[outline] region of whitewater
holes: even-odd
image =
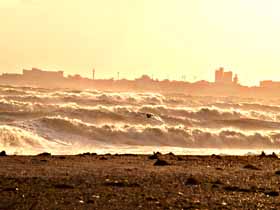
[[[268,100],[251,98],[198,96],[193,96],[182,94],[139,93],[125,92],[108,92],[93,90],[79,91],[75,90],[49,89],[25,87],[16,87],[0,86],[0,150],[5,150],[8,154],[31,155],[46,152],[63,155],[87,152],[104,153],[131,153],[146,154],[154,151],[171,152],[178,154],[199,154],[203,155],[214,154],[239,154],[257,153],[263,150],[269,152],[274,151],[279,153],[280,145],[280,99],[272,99]]]

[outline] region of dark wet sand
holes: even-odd
[[[280,186],[280,176],[275,172],[280,170],[280,160],[274,157],[244,156],[245,157],[227,156],[176,156],[172,155],[159,155],[158,159],[167,161],[165,166],[153,166],[157,159],[151,159],[147,156],[141,155],[106,155],[102,156],[92,155],[62,156],[10,156],[0,157],[0,210],[27,209],[106,209],[237,209],[280,209]]]

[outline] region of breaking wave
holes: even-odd
[[[244,99],[234,98],[200,97],[188,96],[183,94],[171,95],[165,95],[157,93],[128,93],[106,92],[90,90],[81,91],[71,90],[53,90],[23,87],[0,87],[0,148],[20,154],[32,154],[41,151],[50,151],[68,153],[72,154],[77,151],[93,150],[97,148],[131,146],[139,148],[147,146],[188,148],[251,149],[280,149],[280,117],[279,112],[280,108],[278,100]]]
[[[15,154],[34,154],[48,150],[56,150],[60,148],[61,146],[65,146],[67,145],[60,141],[56,142],[55,140],[49,141],[35,134],[20,128],[11,126],[0,126],[0,148],[6,149],[10,152],[14,151],[12,152]]]

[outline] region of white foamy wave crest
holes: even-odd
[[[143,147],[151,146],[160,147],[168,146],[186,148],[237,148],[255,149],[268,148],[272,149],[279,148],[280,122],[280,103],[279,99],[271,100],[230,97],[197,97],[178,94],[142,93],[118,92],[107,92],[95,90],[53,90],[25,87],[0,87],[0,125],[1,149],[17,148],[23,155],[25,151],[41,151],[46,150],[58,153],[63,151],[67,154],[85,150],[89,148],[98,148],[110,146],[117,148],[128,146]]]
[[[164,104],[167,100],[163,95],[154,93],[113,93],[109,92],[89,91],[76,91],[72,92],[66,91],[56,91],[54,92],[40,92],[21,94],[1,95],[0,99],[4,99],[18,101],[27,102],[54,103],[68,103],[72,102],[81,105],[101,105],[99,104],[111,106],[116,105],[130,105],[153,104]]]
[[[147,145],[162,146],[170,146],[196,148],[252,148],[256,149],[263,148],[276,148],[280,146],[280,140],[279,142],[280,133],[270,131],[264,132],[244,132],[236,130],[230,130],[226,129],[218,130],[189,128],[182,125],[174,126],[168,126],[164,125],[158,126],[128,125],[119,125],[113,124],[97,125],[86,123],[76,119],[71,119],[59,117],[48,117],[36,121],[36,126],[33,126],[34,132],[44,135],[47,129],[51,130],[55,135],[59,133],[61,140],[66,141],[72,139],[73,144],[78,138],[81,145],[93,143],[94,145],[98,144],[135,145],[143,146]],[[48,136],[48,138],[56,138],[59,136]],[[70,138],[75,135],[74,139]],[[45,128],[42,131],[41,128]]]
[[[67,145],[65,143],[53,141],[49,141],[41,137],[36,134],[32,133],[20,128],[11,126],[0,126],[0,149],[5,149],[9,151],[10,153],[19,154],[35,154],[40,152],[56,150],[63,146],[63,147]]]
[[[193,127],[212,128],[234,127],[239,129],[252,130],[260,129],[261,130],[278,130],[280,123],[277,121],[270,121],[270,119],[266,119],[250,117],[247,113],[240,113],[236,111],[223,110],[206,108],[197,108],[193,109],[189,108],[182,108],[152,105],[146,105],[137,107],[133,106],[102,106],[104,105],[89,107],[82,107],[76,104],[71,104],[67,103],[62,105],[50,104],[52,105],[35,104],[34,107],[30,106],[26,106],[26,110],[21,109],[18,111],[0,111],[0,121],[7,122],[18,120],[31,119],[35,119],[46,116],[59,116],[78,119],[84,122],[98,124],[110,123],[121,124],[144,125],[175,125],[182,124],[185,126]]]

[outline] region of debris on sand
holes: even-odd
[[[8,192],[15,192],[19,190],[19,188],[15,187],[5,187],[7,188],[2,188],[1,191]]]
[[[101,197],[98,195],[92,195],[93,198],[98,199]]]
[[[104,184],[105,186],[118,187],[139,187],[141,186],[137,183],[131,183],[127,180],[118,180],[112,181],[108,179],[106,179]]]
[[[265,192],[265,195],[272,197],[280,196],[279,195],[279,193],[275,191],[268,191],[270,192]]]
[[[77,155],[83,157],[88,156],[96,156],[97,154],[98,153],[93,153],[87,152],[85,153],[79,154]]]
[[[275,175],[280,175],[280,170],[277,170],[275,173]]]
[[[219,155],[213,154],[210,156],[217,159],[221,159],[223,158]]]
[[[258,157],[266,157],[266,155],[264,151],[262,151],[260,156]]]
[[[265,157],[278,159],[278,155],[274,152],[272,154],[266,155],[264,151],[262,151],[261,155],[258,157],[264,158],[265,158]]]
[[[183,160],[183,158],[179,156],[178,156],[175,154],[171,152],[167,153],[166,156],[170,159],[181,161]]]
[[[278,157],[274,151],[271,155],[268,155],[268,157],[278,159]]]
[[[253,165],[249,164],[248,164],[243,167],[244,169],[255,170],[260,170],[260,169]]]
[[[88,156],[92,155],[88,152],[80,154],[77,155],[79,156]]]
[[[107,160],[109,159],[103,156],[98,159],[100,160]]]
[[[225,191],[232,192],[241,192],[246,193],[244,192],[250,193],[248,192],[253,192],[255,191],[251,189],[241,188],[237,186],[225,186],[224,189]]]
[[[54,184],[54,187],[58,189],[74,189],[74,186],[68,184],[62,183],[63,184],[60,183],[58,184]]]
[[[167,161],[159,159],[157,159],[157,160],[154,164],[154,166],[167,166],[171,164],[167,162]]]
[[[145,200],[150,201],[158,201],[158,199],[152,196],[149,196],[145,198],[147,199]]]
[[[149,120],[150,117],[151,119],[153,115],[149,113],[147,113],[146,116]]]
[[[194,177],[192,176],[191,176],[186,180],[185,185],[199,185],[200,183],[200,181]]]
[[[225,185],[224,190],[228,192],[233,192],[250,193],[257,193],[255,192],[263,193],[267,196],[274,197],[279,196],[279,192],[275,191],[270,189],[271,190],[267,190],[263,188],[258,188],[254,187],[248,188],[241,188],[237,186],[226,186]]]
[[[45,152],[39,154],[36,156],[42,156],[47,157],[51,156],[51,153]]]
[[[159,152],[154,153],[156,152],[154,152],[152,156],[151,154],[148,158],[151,160],[157,159],[161,156],[163,155]]]
[[[2,156],[7,156],[6,152],[5,151],[1,151],[0,154],[0,156],[4,157]]]
[[[183,161],[184,160],[181,156],[177,156],[177,160],[179,161]]]
[[[168,155],[173,157],[177,157],[176,156],[174,153],[170,152],[166,155]]]
[[[213,184],[220,185],[224,184],[218,179],[216,179],[216,180],[211,183]]]

